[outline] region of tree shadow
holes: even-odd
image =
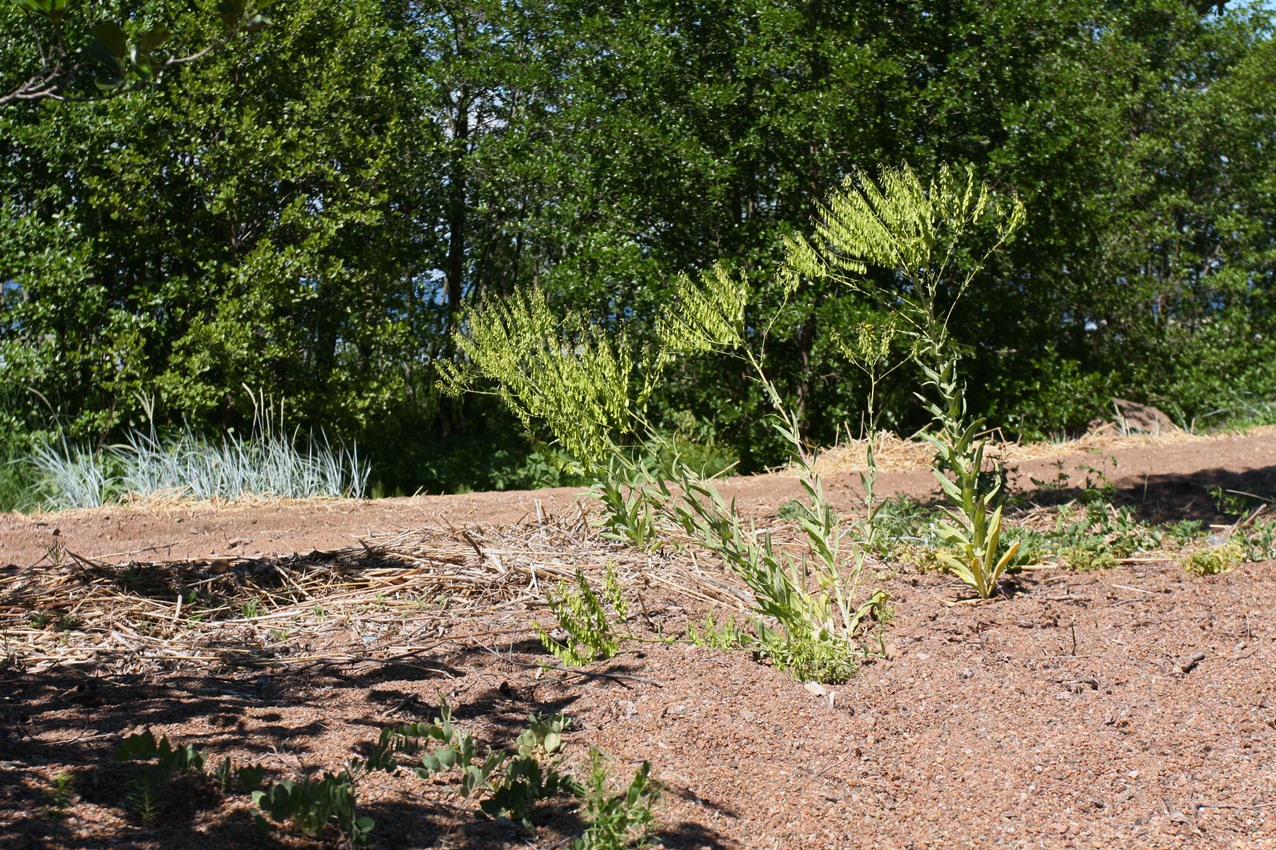
[[[1079,486],[1047,487],[1015,485],[1014,496],[1031,507],[1055,507],[1095,499],[1120,507],[1129,507],[1137,520],[1154,524],[1168,524],[1181,521],[1197,521],[1207,525],[1221,520],[1226,516],[1253,509],[1259,505],[1276,501],[1276,465],[1262,468],[1240,471],[1218,468],[1183,474],[1148,475],[1137,481],[1125,481],[1122,486],[1090,487]]]

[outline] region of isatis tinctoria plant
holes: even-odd
[[[591,325],[578,314],[556,315],[539,288],[519,288],[506,300],[491,300],[467,312],[455,340],[460,359],[440,364],[442,389],[454,394],[471,391],[495,393],[529,428],[543,425],[588,476],[603,477],[618,448],[644,428],[643,408],[667,367],[682,355],[740,344],[747,287],[721,271],[705,277],[718,285],[701,288],[689,278],[680,278],[674,298],[656,323],[660,344],[653,350],[641,350],[630,343],[626,328]]]
[[[585,666],[599,658],[610,659],[618,653],[623,635],[617,632],[614,621],[622,624],[629,616],[620,581],[610,565],[604,574],[601,593],[595,591],[581,569],[577,570],[574,582],[559,582],[558,587],[547,592],[546,601],[561,630],[561,637],[538,625],[538,636],[543,646],[563,664],[569,667]]]
[[[908,166],[884,169],[875,177],[857,168],[817,212],[813,237],[790,239],[783,275],[794,286],[804,277],[837,279],[869,297],[911,337],[911,357],[919,366],[927,392],[917,394],[933,418],[935,429],[923,435],[936,449],[935,474],[949,504],[936,530],[946,546],[940,555],[950,570],[984,599],[995,593],[1001,574],[1014,557],[1019,543],[1001,546],[1002,512],[1006,494],[1002,469],[985,470],[987,439],[982,435],[984,421],[967,413],[966,385],[959,372],[961,352],[948,331],[953,312],[992,253],[1002,246],[1025,221],[1025,210],[1018,198],[997,195],[968,168],[941,166],[928,182]],[[893,271],[893,286],[875,285],[867,273],[872,266]]]
[[[685,536],[718,554],[752,591],[761,653],[797,678],[840,682],[854,672],[861,653],[858,634],[884,599],[879,593],[859,599],[860,569],[842,570],[842,527],[803,448],[797,422],[767,378],[756,355],[743,346],[745,307],[749,292],[746,280],[718,265],[695,277],[682,276],[656,325],[656,343],[648,349],[630,345],[623,327],[605,331],[574,316],[556,319],[542,293],[522,289],[509,300],[471,310],[455,343],[465,359],[444,369],[444,388],[454,391],[477,388],[498,394],[529,426],[539,422],[598,482],[595,488],[605,512],[605,534],[647,549],[671,534]],[[673,482],[663,480],[626,448],[655,438],[642,408],[666,369],[684,355],[709,351],[734,352],[751,367],[774,407],[773,426],[791,448],[808,498],[796,520],[808,543],[806,554],[781,552],[766,534],[757,535],[703,475],[676,459],[665,472]]]

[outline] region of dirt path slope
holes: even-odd
[[[51,547],[59,546],[84,557],[109,560],[146,560],[324,551],[351,546],[370,534],[429,527],[511,524],[537,516],[537,510],[556,515],[575,515],[590,498],[579,488],[556,489],[356,501],[329,500],[229,505],[124,506],[49,515],[0,514],[0,564],[28,565],[43,558]],[[1276,491],[1276,429],[1258,429],[1249,435],[1225,435],[1164,443],[1135,444],[1087,452],[1063,445],[1058,455],[1044,456],[1035,448],[1030,459],[1011,460],[1017,471],[1011,482],[1018,491],[1033,491],[1032,480],[1055,482],[1063,472],[1073,489],[1101,473],[1117,488],[1152,511],[1159,503],[1176,510],[1210,507],[1209,487]],[[725,480],[723,493],[736,497],[742,513],[757,518],[772,516],[781,504],[802,494],[795,478],[775,474]],[[885,472],[878,494],[903,493],[926,500],[936,491],[930,472],[926,468]],[[859,475],[851,471],[826,476],[827,491],[837,507],[849,513],[859,507]]]

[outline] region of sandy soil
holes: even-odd
[[[580,771],[591,746],[607,752],[618,775],[648,759],[663,786],[657,837],[670,848],[1276,848],[1276,563],[1249,564],[1223,576],[1195,578],[1172,560],[1150,558],[1098,572],[1045,569],[1021,572],[990,604],[962,604],[963,590],[948,577],[885,564],[877,583],[893,597],[894,620],[884,629],[885,651],[848,683],[818,694],[745,654],[663,642],[629,642],[617,657],[577,672],[550,669],[529,625],[546,614],[530,591],[538,575],[613,558],[585,539],[580,491],[563,490],[356,502],[272,503],[225,507],[169,505],[0,518],[0,626],[8,661],[0,669],[0,847],[258,848],[332,846],[334,839],[261,834],[242,795],[222,795],[206,780],[182,779],[145,821],[130,798],[137,768],[112,757],[121,737],[145,727],[239,763],[261,762],[275,778],[338,768],[389,724],[432,719],[442,696],[481,742],[508,746],[529,711],[571,715],[568,767]],[[531,571],[451,611],[446,602],[406,615],[402,606],[326,618],[314,631],[264,619],[226,621],[225,655],[184,662],[87,654],[77,663],[35,663],[23,657],[32,613],[21,591],[49,572],[121,576],[109,565],[128,562],[135,571],[178,561],[193,569],[268,562],[267,554],[313,553],[304,564],[341,560],[351,570],[392,571],[384,558],[357,559],[364,542],[426,530],[419,559],[468,569],[530,563]],[[1212,488],[1276,497],[1276,433],[1260,433],[1017,459],[1016,490],[1030,499],[1064,500],[1101,473],[1147,521],[1219,520]],[[562,847],[581,827],[571,808],[549,809],[535,839],[511,824],[479,821],[454,793],[404,772],[370,777],[359,789],[360,811],[376,818],[378,846],[388,848]],[[648,559],[652,581],[629,572],[635,635],[679,637],[710,608],[704,593],[684,593],[655,579],[673,554]],[[749,517],[765,523],[799,490],[793,478],[777,475],[730,481],[724,487]],[[103,619],[46,638],[102,646],[113,635],[145,635]],[[933,496],[927,469],[888,472],[878,491]],[[859,492],[855,473],[833,473],[827,483],[835,503],[852,512]],[[539,537],[542,555],[518,555],[499,540]],[[61,773],[74,776],[66,804],[56,804],[50,783]],[[547,529],[574,524],[580,549]],[[252,661],[228,661],[244,641],[255,642]]]

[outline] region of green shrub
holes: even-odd
[[[1213,576],[1229,573],[1241,565],[1246,559],[1246,549],[1240,542],[1230,541],[1223,544],[1192,552],[1185,565],[1186,572],[1199,577]]]

